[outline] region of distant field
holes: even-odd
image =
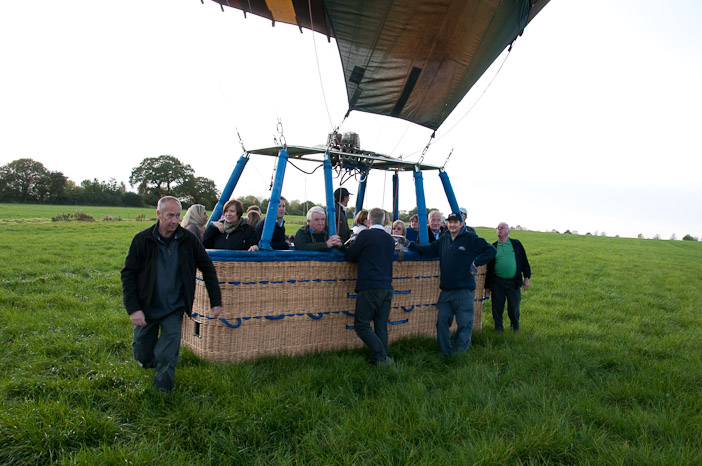
[[[0,204],[0,224],[5,223],[34,223],[50,221],[52,218],[66,214],[74,214],[79,211],[85,212],[96,220],[103,220],[108,217],[125,221],[133,221],[142,215],[145,222],[156,223],[156,212],[154,208],[142,208],[99,206],[30,205],[18,204]],[[285,216],[287,234],[294,234],[301,225],[306,224],[305,216]]]
[[[150,392],[150,375],[131,360],[131,326],[122,305],[119,272],[132,236],[152,221],[135,221],[136,216],[155,217],[154,209],[0,205],[0,210],[0,394],[0,465],[72,464],[164,464],[175,465],[212,464],[309,465],[578,464],[702,464],[702,243],[567,235],[533,232],[512,232],[525,246],[533,269],[532,288],[524,294],[521,333],[496,334],[487,311],[482,332],[475,333],[471,350],[457,358],[441,357],[432,338],[413,338],[393,344],[389,350],[397,365],[384,372],[367,366],[363,349],[294,357],[273,357],[240,364],[216,364],[199,360],[184,349],[176,375],[176,391],[167,397]],[[50,217],[79,210],[95,216],[96,222],[52,222]],[[494,229],[478,229],[491,242],[495,240]],[[101,221],[106,216],[121,217],[124,221]]]

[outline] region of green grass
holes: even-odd
[[[0,413],[0,464],[160,464],[179,465],[202,464],[380,464],[701,464],[702,456],[702,243],[512,232],[525,245],[533,270],[532,288],[524,294],[521,333],[495,334],[490,316],[485,317],[485,331],[475,334],[471,350],[457,358],[442,358],[431,338],[414,338],[390,345],[397,366],[384,372],[366,365],[363,350],[263,359],[238,365],[203,362],[184,349],[176,375],[176,392],[164,397],[150,391],[151,373],[140,369],[131,358],[131,328],[121,302],[119,274],[132,235],[150,223],[133,221],[139,215],[154,218],[153,209],[0,205],[0,319],[0,393],[4,407]],[[96,218],[96,222],[50,222],[51,216],[83,210]],[[100,221],[106,215],[122,217],[122,222]],[[494,242],[494,230],[477,231]]]

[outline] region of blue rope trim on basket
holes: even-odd
[[[269,280],[251,281],[246,281],[244,282],[235,280],[227,282],[225,281],[219,281],[218,284],[223,285],[223,284],[234,285],[258,285],[279,284],[292,283],[290,284],[303,283],[308,283],[313,282],[317,283],[326,282],[344,282],[348,281],[353,282],[358,280],[355,278],[345,278],[331,279],[316,278],[312,279],[299,279],[279,280],[273,281]],[[419,280],[437,278],[441,277],[438,275],[430,275],[428,276],[418,276],[396,277],[391,278],[394,280],[403,280],[414,279]],[[196,276],[196,280],[204,282],[203,278]]]
[[[394,321],[388,321],[388,325],[400,325],[408,323],[408,319],[404,319],[406,320]],[[352,325],[346,325],[346,329],[349,330],[353,330],[356,328]]]

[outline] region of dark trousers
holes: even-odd
[[[520,307],[521,295],[520,288],[514,278],[506,280],[498,277],[494,277],[492,293],[491,292],[492,313],[496,331],[503,331],[503,313],[506,300],[507,302],[507,311],[512,330],[519,330]]]
[[[170,391],[174,388],[175,368],[177,364],[180,346],[183,312],[179,310],[172,313],[160,321],[148,322],[145,327],[134,326],[133,341],[133,354],[136,361],[144,368],[156,368],[153,380],[153,387],[159,390]]]
[[[437,330],[437,343],[440,352],[447,355],[465,352],[469,347],[471,343],[474,314],[474,290],[462,289],[454,290],[442,290],[438,301],[436,305],[438,309],[436,326]],[[450,328],[453,322],[454,316],[456,317],[457,329],[453,339],[453,346],[451,342]]]
[[[388,321],[393,294],[393,290],[383,289],[376,289],[374,290],[365,290],[357,292],[357,296],[355,309],[354,328],[356,334],[366,345],[370,350],[373,361],[382,361],[387,357],[388,347]],[[371,320],[373,323],[373,330],[370,325]]]

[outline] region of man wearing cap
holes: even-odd
[[[350,197],[350,193],[346,188],[340,187],[335,190],[334,195],[334,199],[336,204],[337,218],[337,233],[341,239],[342,243],[345,243],[350,237],[350,232],[346,210]]]
[[[465,228],[460,214],[455,212],[447,217],[447,233],[442,235],[435,242],[420,246],[410,242],[408,246],[410,250],[420,253],[424,258],[439,257],[440,263],[440,284],[441,294],[436,305],[438,309],[437,322],[437,341],[440,352],[448,355],[464,352],[470,346],[473,324],[475,281],[473,274],[479,266],[486,264],[493,259],[496,253],[495,247]],[[458,329],[451,343],[450,328],[455,315]]]
[[[459,211],[460,211],[463,221],[464,224],[469,232],[475,232],[474,228],[471,227],[467,225],[466,221],[467,219],[467,209],[464,207],[460,207]]]
[[[503,222],[498,225],[497,230],[498,241],[493,243],[497,251],[495,258],[488,263],[485,287],[487,297],[492,291],[492,313],[496,332],[503,332],[503,313],[506,300],[507,302],[507,311],[510,322],[510,326],[513,331],[518,331],[519,327],[521,292],[520,287],[527,291],[530,285],[531,269],[524,248],[519,240],[509,238],[510,230],[509,225]]]

